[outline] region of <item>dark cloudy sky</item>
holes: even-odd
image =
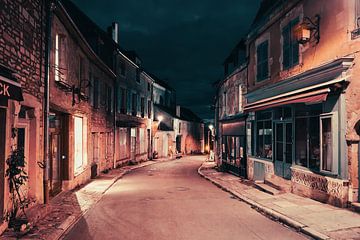
[[[141,57],[145,68],[160,78],[165,79],[177,90],[177,100],[179,104],[190,108],[202,118],[213,118],[213,114],[210,108],[214,91],[212,88],[211,83],[223,77],[222,62],[242,36],[246,33],[260,3],[260,0],[73,0],[83,11],[104,29],[114,21],[118,21],[120,28],[120,45],[127,50],[135,50]]]

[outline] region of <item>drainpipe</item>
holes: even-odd
[[[44,96],[43,116],[44,118],[44,163],[43,184],[44,202],[45,204],[49,202],[49,194],[50,184],[49,179],[50,173],[49,150],[49,83],[50,63],[51,41],[51,36],[52,14],[54,3],[50,0],[45,0],[46,8],[46,24],[45,47],[45,63]]]

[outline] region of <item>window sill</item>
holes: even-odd
[[[255,156],[253,156],[249,155],[248,157],[253,159],[256,160],[257,160],[268,163],[273,163],[273,160],[271,159],[263,158]]]
[[[270,76],[269,77],[259,80],[260,79],[256,79],[255,82],[256,86],[257,84],[261,84],[261,83],[269,81],[271,79]]]
[[[68,91],[66,92],[72,91],[72,86],[66,82],[61,80],[55,80],[55,83],[57,87],[64,91]]]

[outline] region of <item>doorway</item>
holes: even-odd
[[[181,137],[183,136],[179,135],[176,137],[176,149],[178,153],[181,153],[181,149],[182,151],[181,146]]]
[[[3,124],[0,124],[0,190],[0,216],[4,216],[3,215],[4,205],[4,184],[5,180],[4,176],[5,164],[5,150],[6,130],[6,109],[2,108],[0,108],[0,122]],[[3,221],[1,217],[0,218],[0,223]]]
[[[130,138],[131,136],[130,143],[131,154],[130,159],[133,161],[135,161],[136,155],[136,144],[137,128],[131,128],[131,133]]]
[[[291,170],[290,168],[292,164],[293,142],[293,135],[292,122],[275,122],[275,138],[274,145],[275,152],[274,156],[275,162],[275,174],[286,179],[291,179]]]
[[[63,135],[61,130],[62,130],[64,126],[63,115],[51,113],[49,117],[49,132],[50,130],[49,139],[49,148],[50,170],[50,195],[53,197],[62,191],[62,162],[66,160],[66,156],[64,153]]]

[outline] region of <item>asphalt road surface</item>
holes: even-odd
[[[118,181],[107,191],[102,199],[71,229],[64,239],[73,240],[89,240],[93,239],[100,240],[183,240],[235,240],[243,239],[286,240],[307,239],[307,238],[280,224],[271,220],[254,210],[248,205],[234,198],[197,174],[197,170],[203,159],[198,157],[187,157],[179,160],[160,163],[139,169],[134,171]]]

